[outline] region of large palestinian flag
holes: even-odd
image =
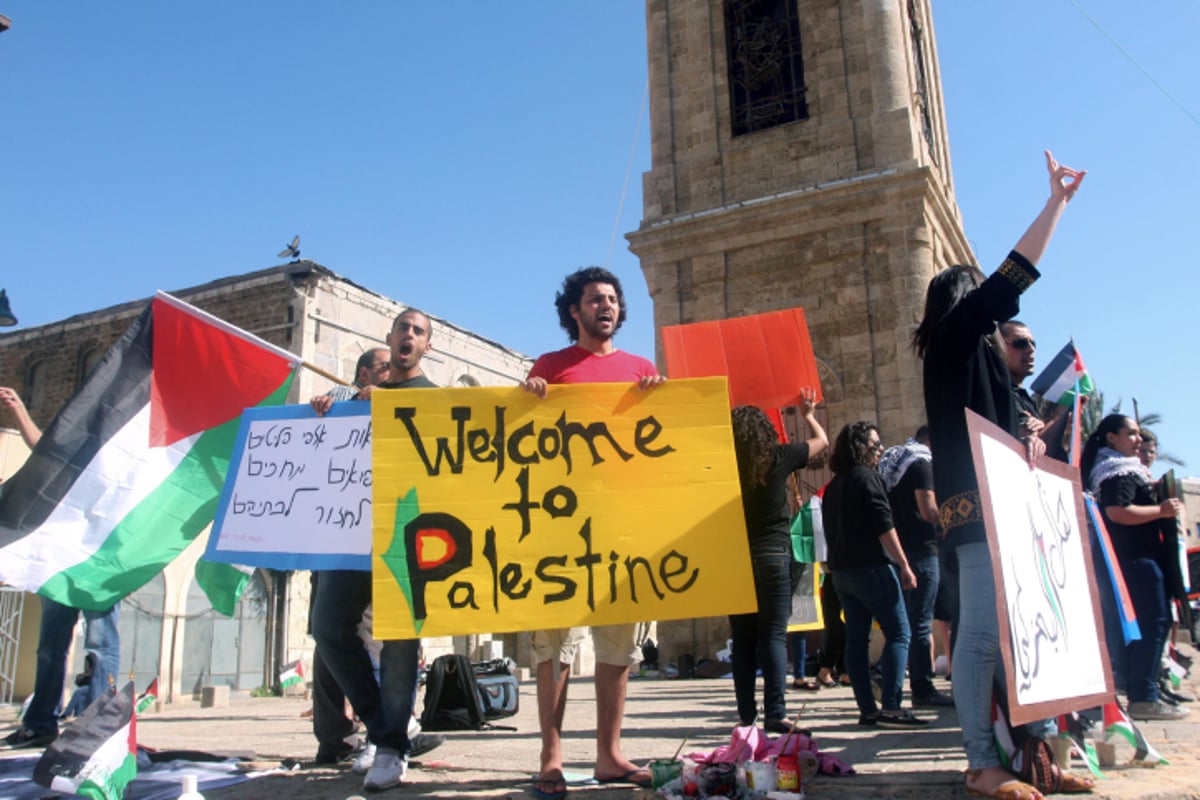
[[[107,692],[97,700],[46,749],[34,768],[34,782],[58,792],[70,793],[94,800],[119,800],[123,797],[126,785],[136,777],[136,716],[134,712],[134,687],[131,681],[119,692]]]
[[[244,407],[283,403],[297,362],[296,357],[160,292],[48,426],[23,468],[0,488],[0,580],[76,608],[105,610],[160,572],[212,521]]]

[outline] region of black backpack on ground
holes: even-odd
[[[494,661],[475,666],[463,655],[443,655],[434,660],[426,677],[426,691],[424,709],[420,719],[421,728],[426,731],[481,730],[497,727],[490,724],[487,720],[516,714],[516,677],[510,673],[507,662],[498,659],[508,675],[487,671],[494,668]],[[486,684],[482,687],[477,677],[477,667],[484,667]],[[495,677],[504,685],[497,687]]]

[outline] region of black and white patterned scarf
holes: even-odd
[[[1149,471],[1136,456],[1124,456],[1112,448],[1105,446],[1099,449],[1096,460],[1089,477],[1088,486],[1093,495],[1099,496],[1101,484],[1112,477],[1131,475],[1138,477],[1142,482],[1151,483],[1151,477]]]
[[[932,458],[929,447],[918,442],[910,437],[904,444],[890,447],[881,455],[878,468],[886,489],[890,492],[900,481],[909,468],[915,461],[920,460],[931,462]]]

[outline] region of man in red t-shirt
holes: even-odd
[[[573,343],[569,348],[540,355],[522,386],[542,399],[546,397],[551,384],[633,381],[640,390],[650,389],[666,380],[649,360],[617,350],[612,340],[627,314],[619,279],[600,267],[588,267],[568,275],[555,299],[561,325]],[[592,634],[596,650],[597,756],[594,775],[599,782],[651,786],[650,773],[627,760],[621,753],[620,738],[629,668],[641,660],[633,623],[592,627]],[[541,765],[531,793],[540,800],[561,800],[567,793],[563,777],[561,736],[571,665],[586,633],[583,627],[533,632],[532,647],[536,666],[538,709],[542,740]]]

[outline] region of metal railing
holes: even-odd
[[[0,706],[13,703],[21,632],[21,624],[25,595],[23,591],[9,587],[0,587]]]

